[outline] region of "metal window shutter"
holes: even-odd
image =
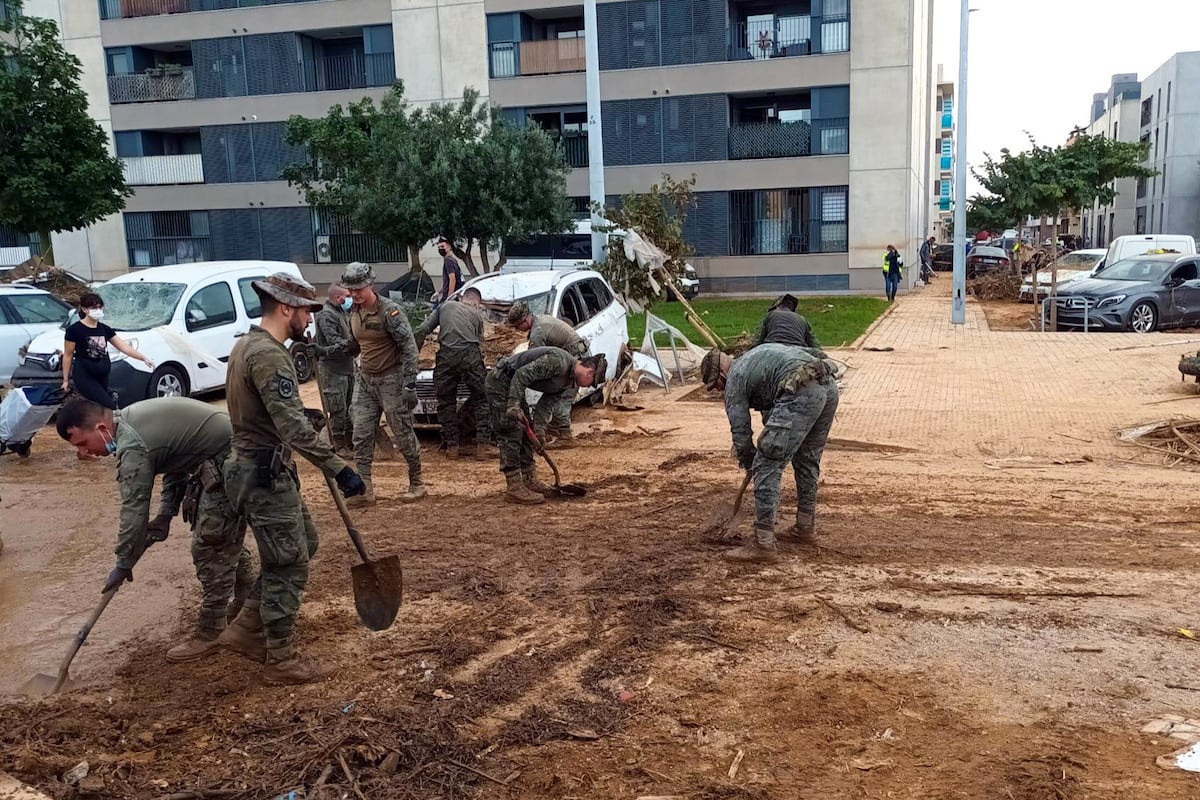
[[[314,243],[311,211],[307,206],[294,208],[267,208],[259,209],[263,258],[300,263],[308,263],[314,261]]]
[[[630,131],[630,164],[657,164],[663,162],[661,103],[658,98],[628,100]]]
[[[694,35],[692,64],[726,60],[728,51],[727,40],[727,29],[728,25],[726,3],[721,0],[692,0],[692,27]]]
[[[259,228],[258,210],[244,209],[238,210],[222,209],[209,212],[212,257],[217,260],[262,259],[262,246]]]
[[[695,250],[695,255],[701,257],[716,257],[730,255],[729,235],[730,221],[728,192],[700,192],[695,194],[696,207],[690,211],[684,225],[684,238]]]
[[[235,126],[205,126],[200,129],[202,161],[205,183],[227,183],[231,182],[229,171],[229,160],[226,147],[226,130]]]
[[[602,101],[602,118],[604,157],[606,166],[622,166],[631,164],[630,155],[630,136],[629,101],[625,100]]]
[[[247,88],[250,95],[290,93],[302,91],[301,74],[295,33],[276,33],[244,36],[247,66]]]
[[[660,49],[659,7],[658,0],[646,0],[642,2],[629,2],[627,9],[628,60],[630,68],[659,66],[661,62]]]
[[[727,95],[722,94],[708,94],[694,96],[695,152],[695,161],[726,160],[728,156],[728,132],[729,124]]]
[[[629,60],[627,44],[627,24],[626,3],[622,2],[598,4],[597,9],[597,19],[599,55],[599,66],[601,70],[626,69],[629,65]]]
[[[281,173],[284,167],[292,163],[304,161],[306,152],[304,147],[297,145],[290,145],[285,142],[287,122],[271,122],[269,123],[257,123],[252,126],[255,173],[257,181],[273,181],[282,180]]]
[[[693,63],[695,55],[695,45],[693,31],[692,0],[660,0],[661,22],[661,62],[662,66]]]

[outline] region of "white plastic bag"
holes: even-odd
[[[14,389],[7,394],[0,406],[0,442],[9,443],[21,443],[30,441],[39,430],[46,425],[57,409],[58,405],[33,405],[26,395],[24,387]]]

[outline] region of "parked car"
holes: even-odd
[[[72,309],[68,304],[45,291],[26,284],[0,285],[0,384],[7,384],[12,378],[31,341],[43,333],[60,330]]]
[[[1091,277],[1105,257],[1107,251],[1103,249],[1079,250],[1060,256],[1057,262],[1058,271],[1057,275],[1059,288],[1071,281],[1084,277]],[[1043,297],[1049,294],[1053,275],[1050,269],[1044,268],[1038,270],[1038,296]],[[1027,274],[1020,288],[1021,299],[1028,300],[1032,292],[1032,274]]]
[[[1172,251],[1179,254],[1188,255],[1197,253],[1196,243],[1193,237],[1189,235],[1153,234],[1151,235],[1130,235],[1117,237],[1110,243],[1100,269],[1132,257],[1142,255],[1155,250]]]
[[[112,350],[111,389],[117,392],[120,406],[148,398],[167,396],[187,396],[224,388],[227,361],[237,339],[261,318],[261,303],[250,282],[281,271],[301,276],[298,266],[290,262],[252,261],[203,262],[142,269],[112,279],[96,289],[105,304],[105,323],[122,334],[132,347],[149,357],[157,366],[152,372],[142,363]],[[29,344],[23,363],[13,375],[13,385],[60,384],[64,326],[60,325],[41,334]],[[314,363],[307,342],[291,342],[291,348],[301,382],[311,377]]]
[[[1163,254],[1139,256],[1122,261],[1107,267],[1093,277],[1080,279],[1061,289],[1056,299],[1058,328],[1085,328],[1097,330],[1151,332],[1160,328],[1200,325],[1200,258],[1195,255]],[[1049,306],[1044,312],[1049,325]]]
[[[933,250],[932,257],[933,269],[936,271],[952,271],[953,267],[954,244],[946,243],[948,244],[936,244]]]
[[[1010,266],[1010,260],[1006,252],[998,247],[981,245],[972,248],[966,259],[966,278],[973,278],[989,273],[1007,270]]]
[[[468,281],[454,296],[471,287],[480,290],[486,311],[494,322],[502,322],[509,308],[519,300],[527,303],[534,314],[552,314],[568,322],[589,342],[591,354],[605,354],[608,364],[606,379],[614,377],[621,350],[628,342],[626,310],[604,277],[592,269],[549,269],[532,271],[490,273]],[[421,370],[417,380],[418,405],[413,411],[419,425],[436,425],[437,404],[432,370]],[[586,397],[595,390],[589,387],[580,390],[577,400]],[[460,384],[458,402],[466,399],[465,387]],[[535,403],[538,395],[532,392],[527,401]],[[514,352],[520,352],[526,346],[523,342]]]

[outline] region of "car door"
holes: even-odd
[[[183,323],[191,362],[189,378],[193,391],[202,391],[224,385],[228,359],[236,339],[248,327],[240,317],[234,299],[234,288],[226,278],[216,278],[200,284],[185,302]]]
[[[0,339],[0,383],[8,383],[17,365],[18,351],[39,335],[47,331],[53,331],[61,327],[70,310],[69,306],[46,292],[20,291],[0,297]]]
[[[1170,298],[1170,318],[1163,320],[1164,324],[1188,326],[1200,323],[1200,276],[1197,262],[1193,260],[1177,265],[1171,272],[1168,287]]]
[[[616,369],[622,346],[628,339],[624,308],[618,303],[606,284],[599,277],[589,277],[578,284],[580,294],[591,315],[587,326],[592,330],[589,339],[591,344],[590,352],[594,354],[604,354],[612,371]]]

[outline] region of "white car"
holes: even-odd
[[[261,304],[250,283],[279,271],[302,277],[298,266],[293,263],[255,260],[183,264],[137,270],[114,278],[95,290],[104,299],[105,323],[122,334],[123,338],[157,365],[154,370],[111,349],[110,388],[118,393],[120,406],[144,399],[167,396],[187,396],[224,388],[226,364],[236,340],[261,318]],[[14,375],[15,386],[61,381],[62,330],[58,326],[31,341],[23,362]],[[311,376],[312,364],[307,343],[293,342],[291,347],[301,382]]]
[[[546,269],[490,273],[468,281],[454,296],[471,287],[480,290],[489,317],[495,322],[502,322],[509,308],[517,301],[525,301],[534,314],[551,314],[569,322],[589,344],[590,354],[605,354],[608,365],[606,379],[614,378],[621,350],[628,342],[626,310],[602,275],[592,269]],[[421,370],[417,382],[418,404],[414,412],[418,425],[436,425],[437,404],[432,370]],[[592,393],[592,388],[580,389],[578,400]],[[458,401],[466,400],[465,388],[460,383]],[[536,403],[537,395],[531,394],[528,401]],[[524,348],[523,344],[516,348],[517,353]]]
[[[11,379],[30,343],[41,334],[60,330],[72,309],[69,305],[46,291],[28,285],[10,284],[0,286],[0,384],[7,384]]]
[[[1058,270],[1058,285],[1061,286],[1069,282],[1080,278],[1093,276],[1105,258],[1106,249],[1085,249],[1071,252],[1060,257],[1057,262]],[[1038,270],[1038,297],[1044,297],[1050,293],[1052,273],[1047,267]],[[1021,299],[1029,299],[1032,289],[1032,274],[1025,277],[1020,289]]]

